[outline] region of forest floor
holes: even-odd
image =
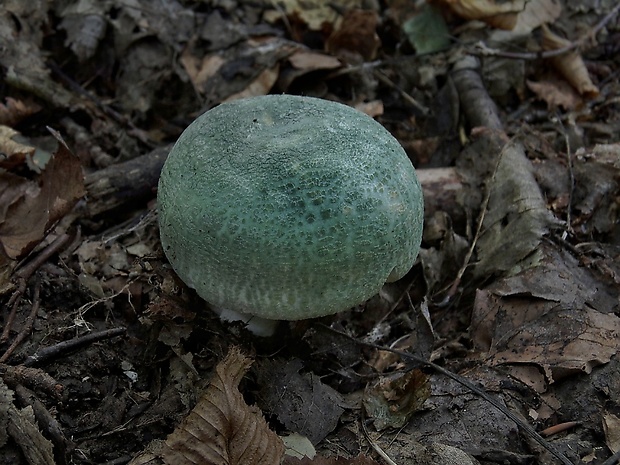
[[[620,8],[616,0],[557,1],[408,0],[262,1],[208,0],[4,0],[0,15],[0,369],[0,465],[79,464],[311,464],[615,464],[620,456]],[[421,254],[408,274],[359,307],[326,318],[281,324],[276,338],[257,338],[239,324],[222,323],[173,272],[159,245],[156,193],[159,173],[172,144],[194,118],[224,101],[271,93],[308,95],[345,103],[373,117],[397,138],[416,167],[425,195],[425,225]]]

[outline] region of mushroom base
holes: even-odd
[[[232,310],[219,307],[209,304],[209,307],[216,313],[217,313],[222,321],[231,322],[235,322],[240,321],[246,324],[246,329],[256,336],[263,337],[269,337],[274,335],[278,325],[281,320],[277,320],[262,318],[254,315],[246,314]]]

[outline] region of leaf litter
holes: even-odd
[[[145,1],[9,2],[0,16],[2,87],[0,189],[1,296],[5,301],[3,350],[10,365],[0,365],[3,383],[0,405],[0,463],[231,463],[279,464],[283,447],[278,437],[297,433],[314,445],[313,458],[285,457],[283,463],[354,464],[395,463],[598,463],[617,451],[619,293],[618,154],[617,64],[612,60],[618,8],[613,2],[501,2],[470,0],[434,2],[433,21],[423,21],[425,8],[410,2],[298,2],[294,0],[276,3]],[[223,101],[244,96],[283,92],[313,95],[347,103],[377,118],[400,139],[424,179],[448,180],[424,184],[428,213],[420,261],[401,282],[387,286],[364,306],[324,320],[283,325],[278,341],[256,341],[239,326],[222,324],[171,272],[159,249],[153,201],[161,152],[197,114]],[[385,350],[401,348],[444,367],[484,388],[483,396],[440,371]],[[31,362],[42,348],[57,355],[17,378],[6,373]],[[37,407],[16,407],[15,396],[26,386],[42,399]],[[30,433],[18,435],[1,412],[10,412]],[[114,337],[80,345],[81,339],[121,328]],[[44,411],[59,420],[60,432],[47,429]],[[60,399],[39,387],[44,376],[48,385],[60,386]],[[146,168],[156,170],[137,181],[129,176]],[[542,442],[529,432],[557,431]],[[520,426],[491,404],[516,413]],[[444,38],[438,45],[427,41],[434,32]],[[46,124],[63,133],[50,138]],[[41,456],[29,452],[39,440]],[[251,358],[229,348],[240,345]]]

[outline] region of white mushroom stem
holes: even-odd
[[[255,335],[261,337],[269,337],[274,335],[280,320],[267,319],[219,307],[209,304],[209,307],[216,313],[217,313],[222,321],[231,322],[236,322],[240,321],[246,324],[246,329]]]

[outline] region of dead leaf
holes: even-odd
[[[379,431],[388,428],[401,428],[406,424],[414,413],[418,411],[431,394],[429,376],[417,369],[403,373],[397,373],[381,377],[376,381],[366,387],[363,398],[363,405],[369,417],[373,419],[374,426]]]
[[[100,41],[105,35],[107,24],[105,17],[107,12],[104,7],[104,3],[93,1],[83,0],[71,4],[64,9],[60,15],[63,18],[59,26],[66,31],[66,36],[65,45],[69,47],[82,62],[94,56]]]
[[[527,34],[544,24],[551,24],[559,17],[562,11],[562,3],[558,0],[531,0],[526,3],[525,8],[522,12],[518,14],[517,22],[512,31],[519,34]]]
[[[60,136],[53,131],[52,133],[58,142],[58,149],[45,167],[43,173],[33,181],[5,172],[0,178],[0,195],[4,198],[0,209],[0,246],[10,259],[16,260],[23,256],[42,240],[49,229],[60,219],[72,209],[75,204],[85,193],[82,169],[80,160],[72,154]]]
[[[60,84],[51,79],[49,71],[44,61],[39,45],[33,41],[33,36],[27,28],[19,29],[19,13],[17,13],[17,21],[11,13],[3,8],[0,11],[0,41],[3,45],[3,49],[0,55],[0,63],[6,71],[4,78],[5,83],[33,94],[44,99],[59,108],[77,108],[81,106],[78,99],[76,98]],[[41,30],[45,29],[41,25]]]
[[[252,82],[248,84],[246,88],[241,91],[231,95],[224,99],[224,102],[232,101],[237,99],[246,98],[268,94],[278,79],[280,66],[276,63],[272,68],[268,68],[262,71]]]
[[[581,95],[587,98],[595,98],[599,93],[599,89],[592,83],[587,69],[580,54],[575,51],[573,51],[554,57],[548,59],[554,67],[577,91]],[[542,46],[543,50],[554,50],[569,46],[571,42],[555,34],[544,25],[543,26]]]
[[[620,449],[620,418],[617,416],[609,412],[605,412],[603,416],[603,428],[605,435],[605,441],[610,450],[614,453],[618,452]]]
[[[326,2],[323,0],[277,0],[278,8],[274,9],[267,17],[271,22],[281,18],[283,13],[289,16],[297,16],[301,21],[305,22],[308,28],[312,30],[319,31],[326,25],[335,25],[340,19],[339,11],[344,11],[363,7],[364,0],[336,0],[332,2]]]
[[[523,147],[519,143],[513,142],[506,145],[500,133],[481,131],[478,138],[463,155],[463,161],[472,155],[476,159],[471,166],[473,170],[487,169],[492,172],[481,176],[491,178],[488,187],[491,191],[482,231],[476,245],[478,261],[472,271],[479,277],[505,272],[517,266],[537,249],[543,238],[550,228],[557,225],[558,221],[548,211],[539,186],[534,178],[531,164],[525,155]],[[486,165],[480,160],[479,153],[495,153],[500,157],[499,161],[493,161],[490,157]],[[469,190],[464,195],[473,198],[480,193]],[[469,200],[463,199],[465,203]]]
[[[18,100],[7,96],[5,104],[0,103],[0,125],[14,126],[25,118],[40,111],[41,107],[33,102]]]
[[[470,331],[476,347],[485,353],[491,365],[535,365],[541,368],[549,384],[575,372],[590,373],[593,367],[608,362],[620,349],[617,343],[620,332],[620,318],[614,315],[618,305],[615,291],[608,290],[569,254],[546,246],[536,257],[537,265],[513,276],[502,279],[488,288],[477,293]],[[525,383],[532,385],[531,375],[526,374]]]
[[[548,109],[562,108],[569,111],[576,109],[582,104],[582,100],[577,93],[576,90],[565,81],[550,77],[536,82],[529,80],[526,81],[528,88],[541,100],[547,103]]]
[[[261,363],[258,369],[258,381],[261,386],[260,397],[264,409],[277,416],[279,421],[283,423],[289,430],[306,436],[314,444],[318,443],[337,427],[338,421],[344,410],[344,401],[338,392],[321,382],[319,377],[311,373],[299,374],[303,364],[298,358],[287,362],[278,360],[267,360]]]
[[[342,66],[339,60],[333,56],[322,53],[309,50],[300,49],[296,51],[288,57],[288,60],[295,69],[306,72],[327,69],[335,69]]]
[[[21,137],[19,133],[8,126],[0,125],[0,167],[9,170],[25,163],[27,157],[32,157],[35,152],[36,148],[30,145],[23,143],[18,140]]]
[[[253,95],[260,95],[266,93],[265,89],[269,90],[277,78],[279,70],[279,63],[297,50],[298,46],[292,42],[275,37],[246,40],[227,49],[212,53],[204,57],[198,57],[199,51],[190,46],[183,53],[181,61],[197,92],[208,97],[209,102],[208,106],[230,99],[234,96]]]
[[[270,430],[259,409],[254,406],[248,406],[238,388],[239,383],[252,363],[250,359],[243,355],[238,348],[232,348],[226,358],[216,366],[214,376],[206,392],[193,410],[166,440],[161,453],[162,460],[168,465],[192,465],[198,463],[206,465],[278,465],[284,453],[284,446],[280,438]]]
[[[381,41],[376,31],[379,19],[378,13],[371,10],[354,9],[346,12],[340,25],[329,37],[326,42],[326,50],[335,55],[343,57],[345,60],[352,55],[356,57],[360,56],[364,61],[369,61],[374,59],[381,45]]]
[[[437,3],[442,4],[448,7],[455,13],[465,19],[470,20],[480,20],[494,27],[502,29],[510,30],[517,24],[518,14],[524,10],[526,1],[522,0],[497,1],[493,0],[437,0]]]

